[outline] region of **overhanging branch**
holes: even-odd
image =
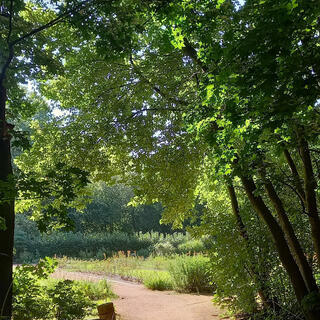
[[[81,9],[89,1],[85,1],[81,3],[77,6],[61,14],[54,19],[45,24],[34,29],[18,38],[13,41],[10,40],[12,33],[12,29],[13,7],[13,0],[11,0],[10,4],[9,25],[9,29],[7,38],[8,48],[9,54],[5,62],[0,74],[0,83],[2,83],[5,78],[7,70],[14,56],[14,46],[17,44],[30,37],[63,21],[65,18]]]
[[[141,71],[137,67],[134,63],[132,56],[130,56],[130,62],[132,66],[134,71],[140,76],[142,80],[146,83],[157,93],[166,100],[171,103],[180,105],[187,106],[189,105],[187,101],[179,99],[180,98],[173,98],[168,95],[160,89],[160,87],[152,83],[149,79],[145,77]]]

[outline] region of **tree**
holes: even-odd
[[[14,228],[14,200],[17,190],[11,162],[11,138],[14,137],[16,143],[21,136],[21,132],[14,130],[14,126],[11,122],[21,121],[32,115],[35,111],[36,103],[31,103],[22,85],[35,78],[39,79],[46,74],[58,74],[61,70],[61,61],[55,63],[60,59],[53,59],[53,56],[58,57],[60,53],[55,45],[53,36],[48,42],[45,31],[63,21],[74,12],[81,9],[85,3],[80,2],[71,6],[71,10],[68,6],[58,6],[45,2],[27,2],[20,0],[1,1],[0,10],[0,45],[1,49],[0,56],[0,155],[0,220],[1,224],[0,237],[0,284],[0,315],[5,318],[11,318],[12,272],[13,238]]]
[[[154,231],[165,233],[173,233],[169,226],[160,225],[161,214],[163,210],[160,204],[148,205],[143,205],[136,207],[128,205],[133,195],[133,193],[130,187],[120,184],[109,186],[102,182],[91,185],[92,193],[90,201],[81,215],[76,211],[71,213],[72,220],[75,221],[75,230],[86,234],[93,233],[106,233],[121,232],[130,234],[142,231],[143,233]]]
[[[246,1],[242,6],[236,1],[183,1],[177,2],[157,1],[151,4],[144,1],[128,1],[120,5],[107,3],[98,7],[86,21],[87,27],[83,36],[89,40],[80,48],[75,48],[66,56],[65,75],[42,87],[43,94],[59,103],[61,108],[69,111],[68,121],[61,119],[46,126],[49,135],[57,137],[56,143],[69,146],[69,162],[94,173],[92,178],[110,180],[119,177],[133,186],[138,202],[162,201],[166,209],[163,220],[172,220],[178,225],[185,218],[192,215],[192,211],[203,172],[208,170],[214,172],[212,178],[243,190],[254,211],[267,226],[281,262],[290,280],[298,302],[308,320],[319,318],[319,291],[314,278],[312,266],[304,254],[306,243],[312,243],[315,254],[319,256],[319,223],[317,191],[318,185],[317,168],[318,158],[311,150],[318,150],[319,114],[318,110],[319,54],[316,49],[319,45],[319,4],[315,1]],[[312,236],[303,242],[299,241],[300,229],[291,225],[297,213],[288,200],[289,191],[295,203],[302,203],[302,212],[308,219]],[[33,150],[21,157],[22,161],[28,157],[29,166],[38,158],[40,149],[44,147],[49,157],[55,157],[59,150],[52,150],[49,142],[45,147],[36,139]],[[74,23],[79,24],[80,17],[75,17]]]

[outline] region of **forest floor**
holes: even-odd
[[[142,285],[131,281],[124,280],[119,277],[105,277],[107,276],[86,272],[69,272],[59,268],[55,273],[51,275],[53,278],[76,280],[97,281],[107,279],[111,285],[113,292],[119,297],[113,301],[118,315],[118,319],[125,320],[162,320],[166,319],[171,320],[208,320],[229,319],[227,318],[220,318],[224,311],[212,304],[212,296],[208,295],[186,294],[182,294],[171,291],[153,291],[146,288]]]

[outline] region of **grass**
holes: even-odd
[[[91,261],[84,260],[61,258],[63,259],[58,259],[59,267],[69,271],[75,271],[97,273],[107,275],[118,275],[123,277],[130,278],[143,282],[147,278],[149,279],[155,272],[163,278],[169,275],[168,271],[170,263],[174,260],[174,257],[148,257],[148,258],[128,256],[128,257],[120,251],[119,253],[110,258],[103,260],[89,260]]]
[[[168,257],[162,256],[151,257],[146,258],[133,256],[126,256],[123,252],[119,252],[110,258],[102,260],[85,260],[69,258],[66,257],[58,259],[59,263],[59,267],[71,271],[91,271],[108,273],[112,274],[125,269],[135,269],[158,270],[167,270],[172,260],[174,260],[176,256],[172,256]]]
[[[186,292],[213,292],[215,286],[210,282],[209,267],[209,259],[206,257],[200,255],[196,257],[185,256],[181,256],[176,258],[174,263],[171,263],[169,269],[174,287],[179,291]]]
[[[193,256],[180,255],[150,257],[146,258],[131,256],[127,256],[122,252],[119,253],[110,258],[103,260],[92,260],[88,261],[84,260],[61,258],[63,259],[58,259],[60,268],[69,271],[76,271],[93,273],[97,273],[105,275],[117,275],[138,281],[142,283],[148,288],[154,290],[174,290],[182,292],[205,292],[209,291],[213,292],[212,287],[208,285],[209,282],[207,270],[209,259],[201,255]]]
[[[174,288],[172,279],[169,273],[165,272],[160,273],[160,272],[155,273],[153,272],[144,276],[143,283],[148,289],[155,290],[163,291],[164,290],[171,290]]]

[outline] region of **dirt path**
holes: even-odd
[[[114,301],[116,308],[121,320],[215,320],[222,319],[218,316],[223,312],[217,307],[213,306],[211,301],[212,297],[204,295],[179,294],[172,291],[153,291],[146,289],[143,285],[123,280],[119,278],[106,278],[110,281],[113,291],[120,297]],[[51,276],[59,278],[74,280],[98,281],[107,277],[91,273],[69,272],[59,269]]]

